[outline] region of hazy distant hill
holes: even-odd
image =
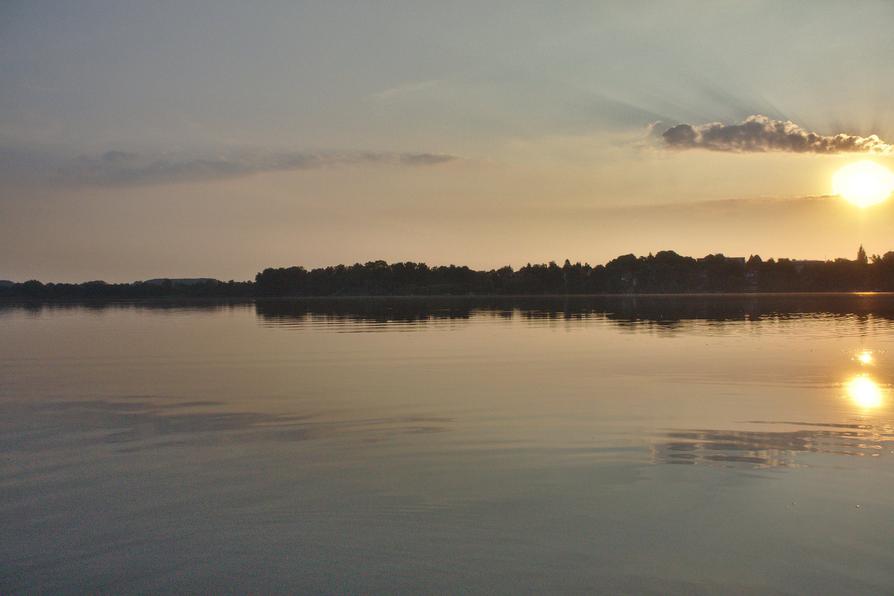
[[[0,280],[0,288],[7,288],[11,287],[15,285],[15,282],[8,280]]]

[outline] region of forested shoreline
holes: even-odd
[[[663,251],[646,256],[622,255],[603,265],[570,262],[527,265],[517,269],[508,266],[490,270],[475,270],[465,266],[429,266],[424,263],[372,261],[363,264],[343,265],[312,269],[302,267],[268,268],[258,273],[253,281],[220,281],[212,279],[160,279],[130,283],[110,283],[95,281],[82,283],[0,282],[0,298],[39,299],[133,299],[174,297],[181,298],[222,298],[347,296],[523,295],[689,293],[894,291],[894,252],[869,257],[861,247],[855,260],[816,261],[730,257],[718,254],[697,258],[682,256],[672,251]]]

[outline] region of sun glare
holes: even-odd
[[[894,174],[887,168],[877,163],[870,161],[861,161],[846,165],[839,169],[833,177],[833,192],[858,207],[865,208],[885,201],[894,190]]]

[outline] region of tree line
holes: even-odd
[[[268,268],[258,273],[253,281],[244,282],[207,280],[186,284],[171,280],[115,284],[96,281],[79,284],[45,284],[33,280],[22,283],[0,282],[0,297],[36,299],[126,299],[171,297],[236,298],[291,296],[506,295],[767,292],[894,291],[894,252],[869,257],[860,246],[856,260],[809,261],[786,259],[737,258],[716,254],[698,258],[682,256],[670,250],[638,257],[632,254],[620,256],[603,265],[571,263],[528,264],[516,270],[509,266],[490,270],[474,270],[466,266],[429,266],[424,263],[376,261],[311,269],[302,267]]]

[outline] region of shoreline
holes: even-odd
[[[410,300],[530,300],[543,299],[556,300],[579,299],[604,299],[675,298],[679,299],[696,298],[797,298],[848,297],[859,298],[882,297],[894,297],[894,291],[842,291],[834,292],[817,292],[727,292],[659,293],[609,293],[587,294],[459,294],[343,295],[297,295],[230,297],[224,296],[168,296],[129,298],[42,298],[0,297],[0,305],[19,304],[90,304],[127,303],[207,303],[211,302],[237,304],[285,301],[358,301]]]

